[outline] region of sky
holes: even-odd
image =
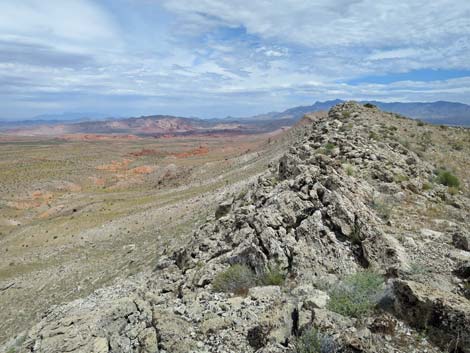
[[[445,100],[470,103],[470,0],[255,0],[24,0],[18,1],[0,0],[0,119],[27,119],[38,115],[68,112],[90,112],[112,116],[133,116],[160,114],[204,117],[247,116],[335,98],[392,101],[430,101]]]

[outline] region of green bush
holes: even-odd
[[[394,180],[396,183],[405,182],[403,181],[408,181],[409,179],[410,178],[406,175],[402,174],[395,174],[394,176]]]
[[[369,108],[375,108],[377,107],[373,104],[369,103],[365,103],[364,106],[364,107]]]
[[[325,145],[317,150],[317,153],[326,155],[330,155],[335,147],[337,147],[332,143],[326,143]]]
[[[428,182],[424,182],[426,183],[423,183],[422,190],[424,191],[431,190],[432,188],[432,184]]]
[[[295,351],[297,353],[333,353],[338,352],[338,347],[334,340],[329,336],[322,334],[316,329],[312,327],[313,328],[304,331],[300,337],[298,337],[294,343]]]
[[[374,199],[372,202],[371,207],[375,210],[377,214],[381,219],[385,221],[389,221],[391,217],[392,213],[392,207],[388,202],[377,199]]]
[[[224,271],[219,273],[215,278],[213,282],[213,287],[214,291],[219,292],[230,292],[236,294],[243,294],[247,292],[250,287],[256,286],[257,280],[255,273],[251,270],[248,266],[240,264],[234,264]]]
[[[451,187],[459,188],[460,186],[460,182],[458,178],[453,174],[449,171],[445,170],[438,170],[436,178],[436,182],[446,186]]]
[[[335,147],[336,146],[332,143],[328,143],[325,145],[325,149],[329,154]]]
[[[381,139],[380,136],[380,135],[373,131],[372,130],[369,134],[369,138],[377,141]]]
[[[233,293],[239,295],[245,295],[248,291],[249,288],[262,285],[264,286],[275,285],[282,285],[285,280],[285,276],[279,267],[270,267],[262,273],[257,275],[252,269],[245,265],[241,264],[234,264],[224,271],[218,274],[217,275],[212,283],[214,292],[224,292]]]
[[[424,126],[425,124],[423,121],[419,120],[417,120],[417,126]]]
[[[383,277],[373,272],[365,271],[348,276],[339,284],[331,289],[329,293],[330,297],[328,304],[328,309],[342,315],[358,318],[362,317],[370,313],[374,308],[378,302],[380,295],[383,291],[382,287],[384,282]]]
[[[345,164],[344,163],[343,168],[348,176],[353,176],[355,174],[355,170],[353,166],[350,164]]]
[[[272,268],[271,267],[261,275],[258,282],[263,285],[276,285],[280,286],[284,283],[285,279],[285,275],[284,274],[278,266]]]

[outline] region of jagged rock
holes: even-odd
[[[468,260],[468,252],[451,249],[447,233],[425,228],[422,233],[410,226],[415,224],[405,212],[400,213],[401,218],[385,221],[381,209],[374,202],[377,195],[387,194],[393,205],[408,202],[411,194],[419,202],[440,202],[447,189],[436,185],[434,190],[423,192],[422,184],[433,176],[434,167],[394,139],[378,141],[373,137],[379,123],[385,121],[383,113],[348,101],[331,109],[328,116],[311,120],[303,129],[284,156],[252,184],[248,192],[220,204],[214,217],[194,231],[188,243],[159,260],[154,270],[125,290],[112,287],[88,298],[51,310],[27,335],[23,351],[42,353],[69,352],[103,352],[114,353],[137,352],[259,352],[270,353],[287,352],[295,338],[312,325],[334,336],[344,352],[409,352],[409,341],[403,346],[400,340],[409,336],[418,341],[406,324],[385,314],[359,321],[327,310],[328,294],[312,285],[324,282],[331,285],[343,276],[369,267],[394,278],[411,272],[414,258],[422,256],[424,246],[433,259],[444,258],[442,272],[451,273],[457,260]],[[451,343],[464,353],[468,353],[469,302],[456,294],[441,292],[421,284],[396,280],[394,284],[397,315],[415,327],[430,328],[431,337],[441,346]],[[233,264],[244,264],[252,275],[245,297],[236,297],[229,293],[214,293],[214,278]],[[258,278],[274,267],[287,277],[285,286],[259,286]],[[465,268],[454,273],[460,277],[446,286],[457,292],[465,279],[461,273],[467,273]],[[413,351],[434,353],[438,350],[427,342]],[[399,240],[410,232],[414,241]],[[403,226],[396,232],[392,226],[399,223]],[[393,332],[400,332],[400,339],[394,339]]]
[[[96,337],[93,344],[93,348],[92,352],[95,353],[108,353],[109,351],[109,344],[107,339],[103,337]]]
[[[226,215],[230,210],[233,204],[233,199],[228,199],[220,204],[217,208],[215,214],[216,219],[217,219]]]
[[[251,347],[252,347],[256,350],[257,350],[267,345],[268,339],[268,335],[270,331],[270,327],[266,326],[258,325],[248,330],[247,339]]]
[[[323,291],[317,289],[311,285],[302,285],[294,289],[292,293],[295,297],[299,298],[299,302],[303,303],[301,308],[309,310],[319,308],[325,308],[329,299],[329,297],[327,293]]]
[[[443,348],[454,347],[455,350],[465,353],[470,352],[470,301],[449,292],[445,292],[426,285],[410,281],[398,280],[394,282],[394,290],[396,297],[395,308],[399,316],[418,329],[427,331],[429,337]]]
[[[372,332],[385,334],[390,336],[395,334],[397,324],[397,320],[392,316],[389,314],[385,313],[374,319],[368,327]]]
[[[57,312],[61,314],[63,318],[58,318],[53,314],[47,317],[26,336],[25,345],[31,352],[46,352],[50,353],[69,352],[132,352],[138,349],[144,352],[158,352],[156,344],[156,332],[152,325],[152,314],[149,306],[140,299],[134,295],[122,297],[118,294],[110,298],[108,293],[104,291],[95,296],[86,300],[78,300],[72,304],[61,307]],[[150,338],[155,337],[155,342]]]
[[[452,240],[453,244],[456,248],[468,251],[470,251],[470,236],[461,232],[454,232],[452,236]]]
[[[461,278],[470,280],[470,261],[466,262],[464,262],[459,264],[458,266],[454,271],[454,272],[457,276]]]

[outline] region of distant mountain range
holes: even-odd
[[[159,115],[128,118],[107,118],[103,121],[103,115],[94,115],[82,113],[77,113],[57,115],[42,115],[33,120],[14,122],[0,122],[0,130],[9,134],[37,136],[52,136],[70,134],[125,134],[158,136],[168,134],[175,135],[221,133],[256,133],[273,131],[286,126],[292,126],[308,112],[327,111],[333,106],[344,101],[338,99],[322,102],[317,102],[312,105],[294,107],[281,112],[272,112],[244,118],[206,119],[177,117],[165,115]],[[383,110],[436,124],[457,125],[470,127],[470,106],[465,104],[441,101],[429,103],[404,103],[400,102],[388,103],[376,101],[364,101],[360,103],[371,103]]]
[[[254,119],[204,119],[179,117],[164,115],[157,115],[153,116],[145,116],[134,118],[98,120],[99,121],[84,121],[72,123],[68,121],[50,121],[29,125],[25,122],[21,122],[16,126],[8,126],[3,128],[3,132],[10,135],[33,136],[55,136],[75,134],[121,134],[158,137],[164,135],[221,134],[243,134],[269,132],[292,125],[293,121],[291,118],[286,119],[282,118],[268,120]]]
[[[374,104],[382,110],[399,114],[416,119],[420,119],[429,123],[438,124],[466,126],[470,127],[470,106],[466,104],[442,101],[426,103],[420,102],[413,102],[409,103],[397,102],[389,103],[377,101],[362,101],[361,104],[369,103]],[[326,111],[335,105],[345,101],[337,99],[323,102],[317,102],[309,106],[300,106],[288,109],[282,112],[274,112],[263,115],[254,116],[250,118],[275,119],[300,119],[305,113],[316,111]]]

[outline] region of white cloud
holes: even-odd
[[[274,38],[315,47],[320,46],[356,45],[375,46],[424,42],[432,43],[441,41],[451,35],[470,33],[469,22],[470,3],[466,0],[417,0],[398,2],[394,0],[326,0],[304,1],[300,0],[256,1],[234,0],[230,1],[218,0],[201,0],[197,1],[187,0],[165,0],[167,8],[195,22],[208,22],[214,25],[222,23],[231,26],[244,26],[249,33],[256,34],[264,38]]]
[[[412,48],[402,48],[404,49],[386,50],[382,50],[374,51],[373,54],[369,55],[366,59],[373,60],[397,59],[415,57],[420,54],[420,51]]]
[[[466,0],[436,0],[431,3],[423,0],[396,1],[388,0],[280,0],[276,1],[216,0],[147,0],[119,1],[110,7],[98,0],[23,0],[0,2],[0,83],[1,103],[12,107],[16,98],[18,111],[25,107],[51,107],[53,101],[64,107],[76,107],[80,104],[107,104],[111,111],[117,106],[129,110],[139,107],[168,107],[167,113],[201,115],[249,114],[309,103],[316,99],[345,98],[412,100],[458,100],[470,103],[469,82],[465,78],[432,82],[403,82],[384,85],[367,84],[349,85],[344,83],[356,78],[425,69],[470,69],[470,2]],[[90,106],[79,110],[95,110]],[[151,9],[144,6],[156,5]]]
[[[88,50],[104,44],[117,43],[116,27],[109,15],[94,3],[88,0],[24,0],[20,1],[0,1],[0,30],[1,38],[19,43],[34,43],[63,48]]]

